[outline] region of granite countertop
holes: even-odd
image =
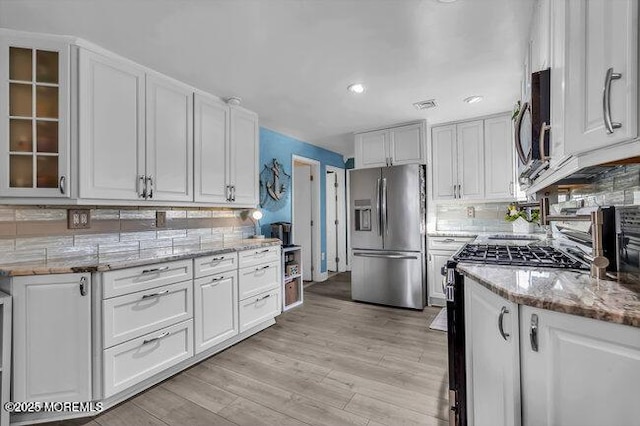
[[[101,272],[191,258],[272,246],[281,245],[281,241],[277,239],[245,239],[231,242],[221,243],[198,244],[155,249],[116,252],[98,256],[94,255],[63,258],[31,262],[24,262],[8,264],[0,264],[0,276],[21,276],[55,274],[87,272]]]
[[[536,239],[540,239],[545,237],[545,233],[521,234],[514,234],[510,232],[500,231],[430,231],[426,234],[431,237],[450,237],[471,238],[482,237],[486,238],[490,236],[506,236],[504,237],[523,235],[526,237],[530,236]],[[502,244],[503,240],[496,240],[501,242]]]
[[[617,281],[592,279],[588,273],[553,269],[471,264],[467,263],[459,263],[457,267],[458,271],[476,281],[493,292],[515,303],[631,326],[640,327],[640,278],[629,274],[621,274]]]

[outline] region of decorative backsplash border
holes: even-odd
[[[436,219],[436,231],[467,231],[490,232],[510,232],[512,229],[512,224],[503,220],[507,210],[508,203],[477,203],[475,204],[438,204],[435,211]],[[467,210],[470,206],[474,209],[474,217],[470,218],[467,214]]]
[[[0,263],[10,263],[104,254],[126,251],[173,247],[207,243],[218,243],[222,244],[250,237],[255,233],[254,223],[248,218],[247,210],[162,208],[91,208],[91,228],[83,230],[67,230],[67,208],[47,207],[0,206]],[[161,229],[156,226],[156,211],[166,211],[166,226]]]

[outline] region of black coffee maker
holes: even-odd
[[[271,224],[271,237],[281,239],[283,247],[285,247],[293,245],[291,237],[291,223],[287,222],[277,222]]]

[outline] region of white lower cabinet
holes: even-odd
[[[199,353],[237,335],[239,331],[238,320],[238,286],[237,269],[223,273],[196,279],[194,284],[195,300],[195,352]]]
[[[467,243],[471,242],[476,238],[450,237],[436,237],[428,236],[427,276],[428,304],[431,306],[446,306],[445,294],[442,287],[443,277],[441,273],[441,269],[454,254]]]
[[[280,286],[280,268],[281,264],[277,262],[248,267],[239,270],[239,289],[240,299],[243,300],[248,297],[254,296],[269,290]]]
[[[520,313],[523,425],[539,426],[550,425],[565,426],[638,425],[640,416],[640,329],[577,316],[523,306]],[[531,326],[537,321],[537,328]]]
[[[189,320],[154,332],[105,350],[103,360],[105,382],[104,387],[105,397],[111,396],[132,386],[176,364],[193,356],[193,320]]]
[[[465,296],[465,329],[467,384],[467,413],[469,425],[488,426],[517,426],[521,424],[518,316],[518,305],[498,296],[471,279],[465,278],[464,284]]]
[[[280,295],[279,288],[241,301],[240,306],[240,332],[246,331],[253,327],[258,325],[263,322],[273,318],[280,314],[281,310]]]
[[[91,274],[61,274],[51,275],[5,278],[0,280],[0,289],[11,294],[13,299],[13,338],[12,401],[17,402],[31,401],[44,402],[75,401],[92,401],[91,350]]]

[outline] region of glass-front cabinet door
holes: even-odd
[[[45,39],[26,37],[0,37],[0,64],[3,89],[0,93],[8,98],[2,100],[0,108],[0,129],[2,133],[0,140],[0,158],[2,162],[0,181],[0,190],[3,196],[56,197],[69,197],[69,102],[68,98],[69,70],[69,45]]]

